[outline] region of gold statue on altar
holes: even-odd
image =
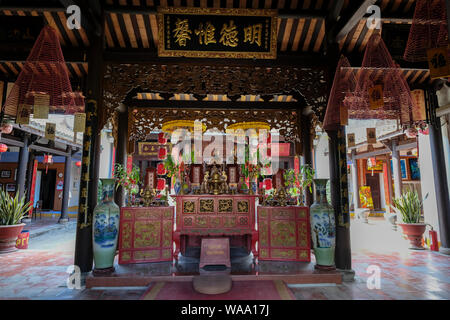
[[[211,170],[211,177],[209,183],[209,189],[211,194],[217,195],[221,194],[222,188],[221,189],[222,182],[221,175],[218,170],[215,164]]]
[[[200,189],[200,193],[205,194],[212,194],[214,195],[225,194],[229,192],[229,187],[227,183],[227,176],[225,171],[220,172],[216,165],[215,161],[210,171],[206,171]]]
[[[145,208],[146,207],[152,206],[153,203],[155,199],[156,193],[156,189],[150,188],[151,187],[146,187],[146,188],[141,190],[140,192],[140,196],[142,197]]]

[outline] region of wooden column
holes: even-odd
[[[393,170],[394,188],[394,192],[395,198],[397,198],[401,196],[402,192],[402,181],[401,172],[400,155],[399,151],[397,148],[397,144],[398,144],[396,139],[392,139],[392,148],[391,146],[392,153],[392,164]]]
[[[352,186],[354,209],[356,213],[357,208],[359,208],[359,193],[358,176],[358,172],[357,159],[355,158],[356,154],[356,150],[354,148],[351,152],[352,160],[351,172],[352,176]]]
[[[329,137],[329,157],[330,171],[331,205],[335,208],[336,231],[336,243],[335,258],[336,268],[343,271],[344,280],[349,281],[354,280],[354,271],[352,270],[351,259],[350,232],[350,219],[348,201],[347,167],[346,150],[345,127],[341,127],[339,130],[327,132]]]
[[[26,190],[25,183],[28,164],[29,154],[29,141],[30,137],[27,133],[23,135],[23,140],[24,146],[20,148],[19,157],[19,164],[17,174],[17,192],[19,193],[19,197],[26,195]]]
[[[393,193],[392,178],[392,173],[391,171],[390,158],[388,154],[386,157],[386,165],[388,190],[388,197],[389,205],[392,206]],[[390,211],[391,212],[392,211],[390,207],[385,209]]]
[[[328,131],[329,141],[329,155],[330,177],[331,197],[332,205],[335,209],[336,231],[336,239],[335,260],[336,268],[342,272],[344,281],[353,281],[355,273],[352,269],[351,258],[350,227],[350,217],[348,201],[348,188],[346,144],[345,126],[340,126],[338,130]],[[326,21],[326,25],[329,30],[327,34],[326,62],[328,66],[328,74],[327,79],[329,91],[331,91],[333,80],[340,55],[340,51],[336,33],[341,34],[344,30],[340,28],[338,18],[343,5],[343,1],[336,1],[335,8]],[[351,19],[357,19],[356,16]]]
[[[439,226],[439,233],[441,245],[439,249],[440,252],[445,254],[450,255],[450,206],[449,193],[447,181],[444,152],[443,147],[442,133],[440,123],[440,118],[436,117],[436,125],[429,125],[430,146],[431,152],[434,180]]]
[[[65,166],[64,175],[62,203],[61,214],[58,223],[64,223],[69,221],[68,213],[69,195],[71,174],[72,164],[72,147],[68,145],[67,146],[66,151],[68,154],[65,158]]]
[[[93,211],[97,203],[97,193],[99,173],[100,143],[100,132],[101,128],[98,128],[98,113],[101,109],[102,96],[103,68],[104,30],[104,23],[100,23],[102,29],[99,35],[94,32],[89,32],[91,46],[88,51],[88,66],[89,70],[87,78],[86,111],[86,126],[83,139],[82,160],[80,187],[80,196],[76,238],[74,264],[80,267],[81,272],[88,272],[92,270],[93,264],[92,237],[92,227]],[[104,22],[104,17],[102,13],[103,20]]]
[[[303,158],[304,164],[309,164],[313,168],[311,141],[311,121],[310,117],[302,116],[301,117],[301,130],[303,145],[302,143],[302,148]],[[308,207],[312,205],[313,201],[313,196],[308,187],[305,191],[305,202]]]
[[[128,113],[127,108],[123,105],[124,109],[119,111],[118,122],[118,127],[116,155],[116,163],[120,164],[126,167],[127,163],[127,142],[128,120]],[[115,196],[115,200],[116,204],[120,207],[125,207],[125,199],[126,197],[124,188],[121,185],[116,191]]]

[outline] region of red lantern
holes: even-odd
[[[160,191],[165,189],[166,181],[166,180],[162,178],[158,178],[157,181],[157,190],[161,190]]]
[[[74,164],[78,167],[81,167],[82,163],[81,161],[78,161]]]
[[[49,165],[53,164],[53,160],[52,155],[44,155],[44,162],[43,162],[46,166],[46,175],[48,171],[48,165]]]
[[[268,148],[267,151],[267,157],[271,157],[271,148]]]
[[[11,124],[7,123],[5,125],[4,123],[0,129],[1,132],[5,134],[8,134],[12,132],[13,128],[13,126]]]
[[[168,141],[167,140],[164,136],[164,132],[160,132],[158,135],[158,141],[160,144],[164,144]]]
[[[44,155],[44,161],[43,163],[48,165],[53,164],[53,160],[52,155]]]
[[[267,178],[263,180],[264,186],[265,184],[265,189],[268,190],[272,189],[272,180],[271,178]]]
[[[8,147],[7,145],[2,143],[1,145],[0,143],[0,153],[6,152],[8,148]]]
[[[163,163],[158,163],[157,168],[157,174],[160,175],[164,175],[166,174],[166,170]]]
[[[167,155],[167,151],[165,147],[160,147],[158,154],[158,159],[161,160],[165,160]]]
[[[268,133],[267,140],[267,144],[270,144],[271,142],[271,135],[272,134]]]
[[[428,135],[429,133],[429,128],[428,127],[425,129],[419,129],[419,132],[424,135]]]

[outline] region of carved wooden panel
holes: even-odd
[[[119,240],[119,264],[149,262],[170,261],[172,258],[173,242],[172,236],[174,219],[174,207],[157,207],[135,208],[125,207],[121,209]]]
[[[310,261],[310,233],[309,208],[305,207],[266,207],[258,206],[258,213],[259,247],[260,245],[259,256],[260,260],[281,260],[304,261]]]
[[[317,118],[321,123],[325,114],[328,92],[325,68],[305,68],[285,66],[267,67],[213,65],[175,64],[166,65],[162,64],[107,64],[103,91],[104,107],[100,128],[109,120],[115,116],[115,110],[125,99],[130,92],[134,92],[130,97],[134,96],[138,92],[147,92],[158,93],[162,96],[168,98],[175,94],[192,94],[199,99],[209,94],[216,94],[227,95],[231,100],[244,95],[258,95],[262,97],[277,95],[292,95],[298,100],[304,100],[307,106],[311,106]],[[289,118],[289,112],[283,111],[283,104],[281,102],[278,116],[261,114],[267,120],[272,120],[271,127],[286,131],[280,133],[291,138],[297,128],[297,121],[288,126],[279,120]],[[139,131],[139,124],[129,128],[132,140],[136,140],[142,132],[134,133],[135,130]],[[154,128],[160,128],[160,118],[152,117],[147,124]],[[221,121],[215,121],[220,130],[224,128],[225,117],[221,117]],[[227,119],[232,118],[241,120],[227,110],[226,111]],[[178,113],[175,119],[192,119],[193,115],[187,118]],[[254,115],[247,115],[248,119]],[[201,113],[204,111],[196,110]],[[251,121],[259,121],[255,119]]]
[[[177,206],[184,210],[177,210],[181,216],[177,225],[177,231],[184,235],[233,235],[252,234],[255,230],[255,196],[249,195],[200,195],[196,196],[192,195],[181,195],[176,196]],[[192,209],[186,211],[186,203],[192,203]],[[195,204],[198,204],[198,210],[194,210]],[[237,205],[241,202],[241,208]]]

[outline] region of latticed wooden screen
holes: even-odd
[[[258,207],[259,254],[259,260],[269,260],[302,261],[310,262],[310,233],[309,208],[305,207],[295,207]]]
[[[119,243],[119,264],[123,264],[149,262],[172,261],[173,242],[172,237],[174,218],[174,207],[152,207],[138,208],[126,207],[121,209]]]

